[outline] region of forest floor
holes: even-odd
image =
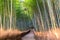
[[[28,31],[24,32],[22,32],[18,30],[0,30],[0,40],[31,40],[35,40],[33,31],[31,31],[27,34],[26,35],[24,34]],[[22,33],[22,34],[21,35],[21,33]],[[26,36],[23,36],[24,35]],[[21,37],[22,36],[24,37]],[[22,38],[23,39],[21,39],[21,38]]]

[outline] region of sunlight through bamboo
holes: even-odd
[[[12,27],[12,0],[11,1],[11,9],[10,20],[10,30]]]

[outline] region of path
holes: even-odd
[[[33,31],[32,33],[31,31],[30,33],[23,37],[22,40],[35,40],[34,35]]]

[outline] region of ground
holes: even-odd
[[[34,35],[34,34],[31,30],[31,32],[22,38],[22,40],[35,40]]]

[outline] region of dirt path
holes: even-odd
[[[31,31],[30,33],[23,37],[22,40],[35,40],[34,35],[33,31],[32,33]]]

